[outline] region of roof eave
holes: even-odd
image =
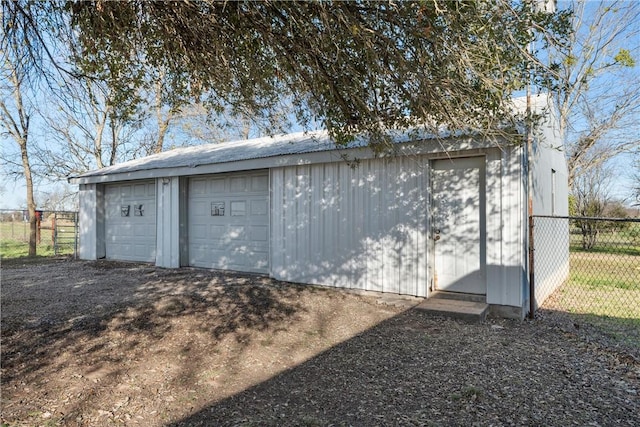
[[[442,139],[430,139],[406,142],[397,145],[393,153],[376,154],[368,147],[363,147],[322,151],[299,154],[290,154],[226,162],[173,167],[145,169],[112,173],[100,173],[83,176],[69,177],[68,181],[73,184],[81,184],[104,183],[170,177],[204,175],[245,170],[267,169],[271,168],[335,162],[350,159],[364,160],[376,157],[382,157],[430,154],[441,152],[451,153],[480,148],[486,148],[491,145],[487,142],[471,136]]]

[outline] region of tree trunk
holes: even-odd
[[[34,196],[32,175],[27,148],[27,135],[23,135],[22,141],[20,141],[21,156],[22,160],[26,183],[27,199],[27,207],[29,215],[29,248],[28,255],[33,258],[37,253],[37,229],[36,206]]]
[[[589,221],[585,221],[581,223],[582,237],[582,244],[583,250],[589,250],[593,248],[597,242],[598,228],[597,223]]]
[[[169,112],[167,116],[166,120],[162,120],[158,112],[158,124],[159,128],[158,132],[158,136],[155,147],[154,146],[153,153],[156,154],[161,153],[163,150],[165,136],[168,130],[169,126],[169,122],[171,119],[171,112]]]
[[[21,158],[26,183],[27,205],[30,226],[28,255],[32,257],[37,255],[37,229],[36,206],[34,197],[32,171],[28,153],[28,143],[31,113],[35,107],[31,103],[23,104],[22,84],[27,80],[27,70],[21,62],[22,56],[13,57],[13,63],[10,56],[3,55],[4,60],[2,67],[4,77],[7,70],[9,74],[8,79],[10,84],[6,88],[3,81],[3,93],[0,99],[0,122],[20,148]],[[7,88],[14,100],[13,108],[7,106],[5,99],[8,98]],[[14,44],[11,52],[16,53],[20,49]],[[3,54],[8,53],[3,50]],[[14,110],[13,114],[9,110]]]
[[[162,98],[164,74],[163,72],[159,77],[155,84],[155,110],[158,127],[158,136],[153,151],[154,154],[162,153],[163,149],[165,136],[168,130],[170,121],[171,121],[174,115],[174,111],[170,108],[165,117],[163,117],[162,108],[163,103]]]
[[[103,151],[102,145],[104,128],[106,124],[108,117],[108,108],[103,113],[99,115],[96,112],[96,116],[100,118],[96,122],[96,134],[94,140],[94,155],[96,163],[98,169],[102,169],[105,166],[102,159]],[[93,110],[96,110],[95,106]]]
[[[117,160],[117,153],[118,145],[120,142],[118,139],[118,134],[116,129],[116,125],[113,120],[113,118],[111,118],[110,124],[112,144],[110,153],[109,166],[115,165]]]

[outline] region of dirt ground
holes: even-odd
[[[2,377],[1,414],[3,426],[83,426],[300,425],[304,426],[443,425],[485,426],[514,425],[611,425],[634,426],[640,425],[640,364],[636,357],[599,344],[578,333],[571,323],[543,318],[532,322],[491,319],[482,325],[429,316],[417,310],[381,304],[375,295],[283,283],[262,277],[192,269],[161,269],[143,264],[57,260],[41,263],[3,263],[1,274]]]

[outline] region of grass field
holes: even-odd
[[[562,305],[572,312],[584,314],[589,313],[594,315],[636,320],[640,323],[640,257],[620,255],[611,255],[603,257],[601,253],[574,253],[570,257],[570,277],[560,290]]]
[[[28,256],[29,223],[23,222],[16,222],[0,222],[0,257],[7,259],[19,258]],[[59,227],[58,243],[59,247],[58,254],[73,254],[75,245],[74,227],[72,223],[61,223]],[[53,231],[50,224],[42,225],[40,232],[40,242],[37,246],[37,255],[45,257],[55,255],[54,246]]]
[[[640,223],[631,223],[628,228],[622,231],[602,231],[598,234],[595,246],[585,251],[582,247],[582,236],[578,229],[573,229],[570,235],[570,246],[572,251],[593,253],[614,254],[629,255],[640,256]]]
[[[636,249],[622,251],[618,250],[606,252],[601,247],[594,251],[572,250],[570,254],[570,275],[567,281],[556,291],[545,305],[545,308],[567,312],[579,319],[579,323],[586,323],[597,328],[602,332],[625,344],[640,348],[640,255],[626,255]]]

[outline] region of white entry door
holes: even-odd
[[[485,179],[484,157],[448,159],[434,161],[432,171],[432,193],[433,207],[432,230],[434,241],[435,288],[439,290],[475,294],[486,294],[486,286]]]

